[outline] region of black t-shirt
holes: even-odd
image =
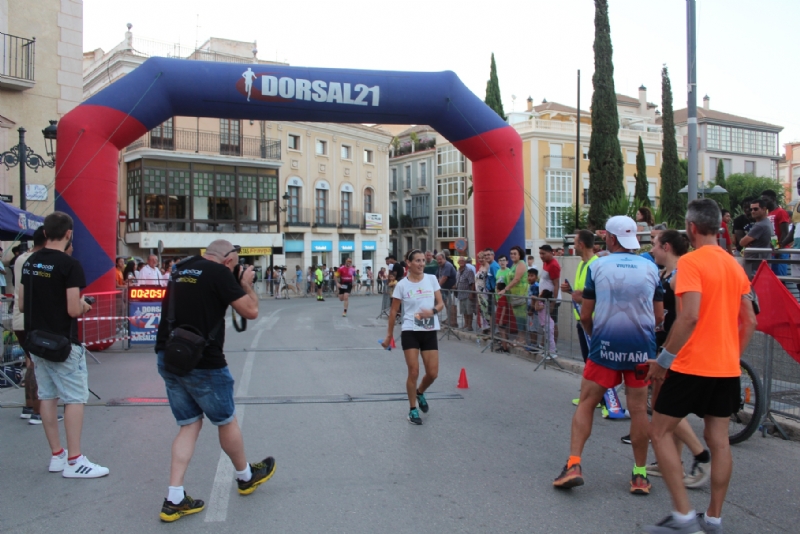
[[[21,281],[24,288],[24,326],[26,331],[41,330],[69,338],[71,343],[79,344],[77,325],[77,319],[70,317],[68,313],[66,291],[70,288],[82,288],[86,286],[85,275],[81,265],[78,261],[62,251],[46,248],[32,254],[23,264]]]
[[[395,281],[399,281],[405,276],[405,272],[404,268],[402,264],[398,262],[394,262],[396,263],[393,263],[391,269],[395,274]]]
[[[210,342],[196,368],[205,369],[219,369],[227,366],[223,351],[225,335],[225,327],[223,322],[228,306],[246,294],[234,277],[231,271],[225,266],[200,257],[195,257],[176,267],[177,279],[175,286],[175,327],[192,326]],[[169,288],[162,302],[162,311],[156,341],[156,352],[163,350],[169,335]],[[215,329],[214,340],[210,340],[210,335]]]

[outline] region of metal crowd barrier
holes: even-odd
[[[1,296],[0,299],[0,325],[2,328],[2,364],[0,364],[0,388],[20,388],[19,384],[24,373],[23,368],[25,358],[25,354],[13,330],[12,318],[13,320],[14,297]]]

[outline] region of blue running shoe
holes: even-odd
[[[412,424],[417,425],[422,425],[423,423],[421,419],[418,411],[417,408],[414,408],[409,411],[408,417],[408,421]]]
[[[424,413],[428,413],[429,409],[429,406],[425,397],[423,393],[417,393],[417,400],[419,409]]]

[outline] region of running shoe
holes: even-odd
[[[68,458],[68,451],[65,449],[62,456],[51,456],[49,467],[49,472],[62,472],[67,464]]]
[[[39,414],[32,414],[29,418],[28,424],[33,425],[41,425],[42,423],[41,415]],[[60,422],[64,420],[64,416],[60,413],[57,417],[57,421]]]
[[[347,317],[347,312],[345,312],[347,311],[343,312],[342,317]]]
[[[31,407],[23,407],[20,416],[21,419],[30,419],[33,414],[33,408]]]
[[[584,480],[582,476],[581,464],[576,464],[569,468],[565,465],[561,473],[553,482],[553,486],[558,489],[569,489],[575,487],[584,485]]]
[[[704,513],[697,513],[697,521],[702,529],[704,533],[723,534],[722,524],[714,524],[707,522],[706,518]]]
[[[276,468],[275,460],[271,456],[266,458],[261,462],[250,465],[252,474],[250,480],[246,482],[237,480],[239,494],[244,495],[248,495],[252,493],[262,484],[270,479],[274,475]]]
[[[659,463],[655,461],[646,466],[647,475],[650,476],[661,477],[663,476],[660,470]]]
[[[177,505],[165,498],[159,517],[162,522],[173,522],[184,516],[200,512],[205,508],[205,503],[201,500],[196,500],[185,494],[184,499]]]
[[[630,434],[629,434],[620,438],[622,443],[627,444],[632,444]]]
[[[422,393],[417,393],[417,396],[416,396],[419,409],[424,413],[428,413],[429,407],[429,406],[426,399],[424,394]]]
[[[105,476],[109,474],[109,469],[105,467],[92,463],[84,454],[73,464],[66,463],[62,473],[63,478],[97,478]]]
[[[684,523],[678,522],[671,513],[655,525],[644,526],[643,530],[651,534],[703,534],[703,530],[696,518],[694,518],[688,522]]]
[[[601,414],[602,418],[606,418],[606,420],[609,416],[609,412],[605,405],[602,405],[601,408]]]
[[[698,488],[704,485],[710,478],[710,469],[711,465],[710,462],[701,462],[694,460],[689,474],[684,476],[684,480],[683,481],[686,488]]]
[[[416,425],[421,425],[423,424],[422,420],[419,415],[417,408],[412,408],[409,412],[407,418],[410,423]]]
[[[648,495],[650,492],[651,485],[646,475],[632,474],[630,485],[630,493],[636,495]]]

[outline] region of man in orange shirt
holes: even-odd
[[[686,232],[695,250],[678,259],[675,294],[679,299],[677,318],[658,358],[651,361],[647,379],[664,380],[655,405],[650,428],[650,438],[665,482],[671,495],[674,511],[656,525],[644,527],[646,532],[661,533],[721,532],[721,510],[731,476],[732,460],[728,438],[729,416],[738,410],[740,402],[740,357],[750,341],[756,323],[750,296],[750,284],[742,268],[731,255],[717,245],[716,237],[721,221],[721,211],[712,199],[690,201],[686,215]],[[682,467],[672,434],[680,420],[691,412],[704,419],[706,441],[711,453],[711,499],[706,514],[698,514],[691,508],[683,480]]]
[[[125,261],[123,257],[116,257],[116,267],[115,271],[116,279],[116,284],[118,287],[127,285],[126,284],[123,276],[123,272],[125,267]]]

